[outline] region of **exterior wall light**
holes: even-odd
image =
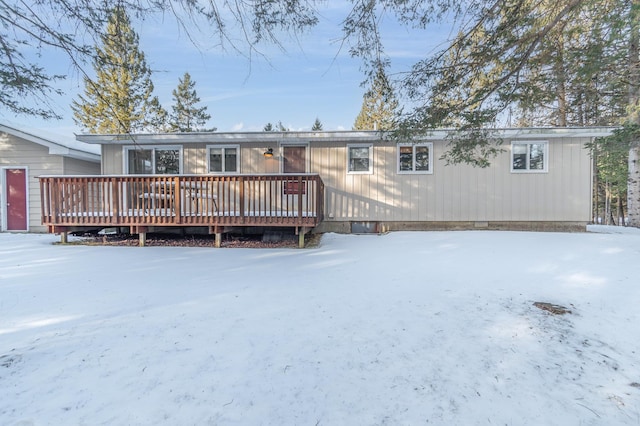
[[[264,157],[269,158],[273,157],[274,153],[273,152],[273,148],[270,147],[263,153]]]

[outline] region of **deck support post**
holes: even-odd
[[[143,248],[146,244],[146,240],[148,228],[147,226],[131,226],[130,228],[130,232],[131,234],[135,234],[137,233],[139,237],[139,246]]]
[[[48,232],[50,233],[59,234],[60,236],[60,243],[63,244],[67,244],[68,242],[68,227],[64,226],[60,226],[50,225],[48,227]]]
[[[305,238],[306,228],[304,227],[299,228],[301,229],[297,229],[298,235],[298,244],[299,248],[304,248],[305,244]]]
[[[221,245],[222,234],[218,232],[219,233],[215,233],[215,247],[220,249]]]

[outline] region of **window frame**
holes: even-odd
[[[356,175],[373,174],[373,144],[369,143],[359,143],[357,144],[347,144],[346,155],[346,166],[347,174]],[[368,148],[368,170],[350,170],[351,158],[351,148]]]
[[[519,140],[517,141],[511,141],[510,152],[510,169],[511,173],[519,174],[522,173],[526,174],[535,173],[547,173],[549,164],[549,142],[545,140]],[[530,157],[532,145],[543,145],[542,157],[543,165],[543,169],[530,169],[530,163],[531,157]],[[526,145],[526,167],[523,169],[514,169],[514,145]]]
[[[129,173],[129,152],[139,150],[148,150],[152,151],[151,159],[152,163],[151,167],[153,171],[150,175],[159,175],[156,170],[156,150],[178,150],[179,171],[178,174],[183,174],[183,147],[180,145],[127,145],[123,147],[123,172],[127,175],[139,175],[135,174]]]
[[[241,153],[239,144],[221,144],[219,145],[211,144],[206,146],[207,170],[207,174],[240,174],[240,164],[241,166],[240,157]],[[230,172],[225,170],[219,171],[211,171],[211,164],[210,149],[223,149],[223,159],[225,154],[225,150],[232,148],[236,150],[236,171]],[[226,166],[224,161],[222,162],[223,170]]]
[[[397,152],[396,158],[397,162],[397,166],[396,168],[397,174],[403,174],[407,175],[416,174],[422,175],[427,174],[433,174],[433,142],[401,142],[397,144],[396,150]],[[415,170],[416,166],[416,147],[425,146],[429,148],[428,170]],[[401,161],[400,157],[401,153],[401,147],[406,147],[408,146],[412,147],[412,170],[401,170]]]

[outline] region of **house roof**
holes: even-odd
[[[59,135],[45,134],[46,132],[38,130],[38,131],[24,129],[12,124],[0,123],[0,131],[42,146],[47,147],[50,155],[56,155],[98,163],[100,162],[100,147],[91,145],[74,139],[64,137]]]
[[[117,134],[82,134],[76,136],[77,140],[91,144],[100,144],[121,145],[134,143],[145,144],[209,143],[221,143],[302,141],[306,142],[339,141],[381,141],[386,139],[386,134],[379,131],[301,131],[271,132],[207,132],[173,133]],[[492,133],[492,137],[511,139],[543,138],[548,139],[567,137],[600,137],[610,135],[615,128],[611,127],[584,127],[582,128],[519,128],[487,129]],[[451,129],[442,129],[428,132],[414,140],[443,140],[450,136],[454,136],[457,130]]]

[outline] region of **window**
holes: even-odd
[[[208,146],[208,173],[239,173],[239,146],[235,145],[228,145],[226,146]]]
[[[372,149],[372,145],[347,145],[347,151],[348,173],[353,174],[370,174],[373,172]]]
[[[432,174],[432,143],[404,143],[398,145],[398,173],[403,174]]]
[[[544,142],[512,142],[511,147],[511,168],[512,172],[547,172],[548,163],[547,154],[548,148],[548,144],[545,140]]]
[[[125,169],[128,174],[180,174],[182,169],[182,153],[180,147],[125,147]]]

